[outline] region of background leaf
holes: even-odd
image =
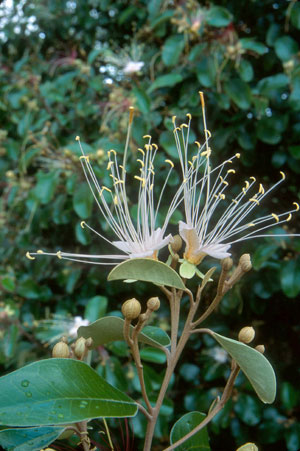
[[[47,427],[28,428],[10,429],[5,429],[0,431],[0,445],[5,449],[9,451],[40,451],[40,450],[53,442],[64,432],[65,428],[63,427],[53,427],[49,426]]]
[[[171,430],[170,437],[170,443],[173,444],[184,436],[192,430],[197,426],[205,419],[206,415],[202,413],[198,412],[189,412],[180,418],[174,425]],[[191,450],[206,451],[210,450],[208,432],[206,427],[205,427],[190,438],[184,442],[184,444],[178,446],[175,450],[182,451],[187,451]]]

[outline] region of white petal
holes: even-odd
[[[201,247],[201,251],[212,257],[219,259],[223,259],[230,256],[232,254],[226,251],[232,246],[229,244],[211,244],[209,245]]]
[[[113,241],[112,244],[120,250],[124,252],[130,254],[132,250],[130,244],[128,242],[124,241]]]

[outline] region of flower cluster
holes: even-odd
[[[200,91],[205,139],[202,145],[196,141],[196,153],[190,156],[189,141],[191,115],[187,114],[188,122],[176,127],[176,116],[173,117],[174,133],[182,175],[182,182],[176,191],[170,204],[162,226],[157,226],[159,209],[174,163],[166,158],[165,162],[169,167],[168,174],[161,188],[158,200],[154,199],[155,171],[154,161],[158,150],[150,135],[143,136],[147,141],[143,148],[138,148],[140,171],[134,178],[138,184],[137,216],[135,220],[131,216],[126,188],[126,165],[133,118],[133,107],[130,108],[129,125],[122,165],[118,163],[117,155],[114,150],[109,150],[107,168],[112,179],[112,184],[110,188],[100,184],[94,172],[88,156],[85,153],[77,136],[82,155],[80,159],[85,176],[100,211],[117,239],[111,241],[82,220],[81,226],[87,228],[121,252],[117,253],[98,255],[75,254],[59,251],[55,253],[47,253],[40,250],[34,253],[27,252],[27,258],[34,259],[37,254],[55,255],[60,258],[87,263],[115,265],[119,261],[131,258],[152,258],[157,259],[159,250],[168,245],[173,237],[166,232],[171,217],[180,204],[184,204],[185,220],[179,222],[179,233],[185,243],[184,261],[196,267],[206,255],[219,259],[225,258],[231,255],[229,251],[232,245],[237,242],[271,235],[265,231],[274,226],[290,221],[293,213],[299,210],[299,205],[294,201],[294,208],[284,213],[271,213],[251,220],[251,215],[261,203],[286,177],[282,171],[280,180],[267,190],[252,177],[246,181],[238,194],[231,198],[225,193],[229,186],[229,179],[236,171],[230,167],[234,160],[241,157],[237,153],[213,169],[211,163],[212,149],[208,146],[211,135],[206,125],[205,108],[203,95]],[[275,237],[287,235],[276,234]]]

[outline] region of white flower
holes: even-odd
[[[122,254],[98,255],[76,254],[59,251],[55,253],[47,253],[40,250],[34,253],[27,252],[27,258],[34,259],[37,254],[55,255],[59,258],[87,263],[115,265],[118,260],[125,260],[130,258],[145,257],[157,258],[158,251],[169,243],[171,239],[171,234],[166,235],[166,229],[170,219],[179,202],[179,198],[182,191],[181,186],[172,200],[162,226],[157,228],[157,219],[159,207],[170,175],[174,165],[170,160],[164,160],[170,167],[159,196],[158,202],[155,204],[153,191],[155,180],[154,161],[158,148],[156,144],[152,143],[150,134],[143,137],[148,140],[143,149],[138,149],[140,157],[137,161],[141,166],[139,175],[135,175],[134,179],[138,181],[137,208],[137,217],[135,222],[130,213],[126,189],[126,164],[131,126],[133,117],[133,107],[130,111],[129,125],[122,166],[118,164],[116,151],[112,150],[108,151],[108,163],[107,168],[112,179],[112,188],[100,185],[89,161],[89,157],[85,155],[78,137],[76,138],[79,142],[82,154],[80,158],[83,170],[92,193],[101,213],[118,240],[110,241],[83,221],[80,226],[87,228],[119,250]]]
[[[75,316],[74,319],[73,323],[70,328],[68,332],[69,336],[73,338],[76,338],[77,336],[77,331],[79,327],[83,326],[87,326],[89,325],[89,321],[86,319],[84,319],[80,316]]]
[[[299,210],[299,206],[295,201],[293,210],[279,214],[272,213],[253,219],[249,219],[250,214],[259,206],[264,198],[285,179],[285,174],[280,171],[281,179],[266,191],[261,183],[257,186],[254,176],[245,181],[245,185],[238,195],[228,200],[224,193],[230,184],[227,180],[230,175],[235,173],[235,169],[225,169],[236,158],[240,158],[239,154],[234,155],[231,159],[226,160],[220,165],[212,169],[210,160],[211,150],[208,144],[210,133],[206,128],[205,109],[203,96],[200,92],[202,106],[205,135],[205,141],[202,146],[196,141],[197,151],[192,158],[188,156],[188,145],[191,115],[187,115],[189,123],[176,127],[175,118],[173,118],[175,138],[182,171],[184,186],[184,196],[185,222],[179,221],[179,232],[186,244],[184,259],[197,266],[206,255],[219,259],[222,259],[231,255],[229,251],[231,245],[240,241],[268,236],[273,236],[261,232],[280,224],[290,221],[292,213]],[[285,235],[275,234],[276,237]]]
[[[144,62],[140,61],[128,61],[125,66],[123,70],[124,74],[130,75],[131,74],[135,73],[141,70],[141,69],[144,65]]]

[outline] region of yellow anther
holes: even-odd
[[[192,157],[192,161],[193,163],[196,159],[197,161],[198,155],[197,157],[196,155]]]
[[[227,160],[226,163],[228,163],[232,164],[233,163],[232,160]]]
[[[204,130],[206,134],[208,134],[209,139],[211,136],[211,132],[207,129]]]
[[[256,182],[256,178],[253,176],[251,176],[250,179],[254,181],[252,182]]]
[[[237,172],[233,169],[231,169],[227,171],[228,174],[231,173],[235,174]]]
[[[59,259],[62,259],[61,251],[58,251],[56,254]]]
[[[152,145],[156,151],[158,148],[158,146],[154,143],[152,143]]]
[[[197,141],[195,141],[195,145],[196,144],[198,148],[201,148],[201,146],[199,142]]]
[[[35,257],[31,256],[29,252],[30,251],[26,252],[26,257],[31,260],[35,260]]]
[[[202,153],[199,155],[203,156],[207,156],[205,157],[209,158],[211,154],[211,149],[210,148],[206,151],[200,152]]]
[[[236,199],[232,199],[232,202],[236,204],[238,204],[238,201]]]
[[[120,180],[116,180],[114,183],[114,187],[115,186],[119,184],[124,184],[124,181],[119,179]]]
[[[248,181],[246,179],[245,184],[246,186],[245,187],[247,191],[250,185]]]
[[[105,186],[103,186],[100,192],[100,194],[101,196],[103,191],[107,191],[107,192],[111,193],[111,190]]]
[[[251,223],[247,224],[248,227],[252,227],[255,226],[255,223]]]
[[[243,187],[242,190],[245,195],[246,195],[247,191],[245,187]]]
[[[280,171],[280,173],[282,177],[283,180],[286,178],[285,173],[282,171]]]
[[[186,115],[189,119],[190,121],[192,118],[192,117],[190,113],[187,113]]]
[[[279,218],[278,215],[277,215],[274,213],[272,213],[271,216],[275,218],[274,219],[277,221],[275,222],[279,222]]]
[[[296,207],[296,211],[299,211],[299,207],[300,208],[298,203],[297,202],[293,202],[293,205],[297,206]]]
[[[81,228],[84,229],[85,223],[86,225],[85,221],[81,221],[80,224]]]
[[[236,158],[240,158],[240,153],[237,153],[235,154]]]
[[[262,184],[260,184],[259,187],[259,193],[264,194],[265,193],[265,189],[264,189]]]
[[[36,253],[39,254],[44,254],[44,251],[42,250],[37,250]]]
[[[206,108],[205,107],[205,104],[203,92],[201,91],[199,91],[200,98],[201,102],[202,109]]]
[[[80,141],[80,137],[78,136],[76,136],[75,140],[78,141]]]
[[[133,120],[134,112],[134,108],[135,107],[131,106],[129,108],[129,124],[131,124]]]
[[[141,183],[142,181],[142,187],[145,187],[146,183],[146,180],[143,178],[138,176],[134,176],[134,178],[140,181]]]
[[[143,149],[139,148],[138,147],[138,151],[142,153],[142,154],[144,157],[145,153]]]
[[[113,200],[114,204],[114,205],[118,205],[118,199],[117,195],[115,195]]]
[[[253,197],[254,198],[249,199],[249,202],[254,202],[258,205],[259,205],[259,201]]]
[[[214,197],[217,198],[218,198],[218,195],[215,194]]]
[[[184,123],[183,124],[182,123],[180,127],[181,129],[185,127],[186,128],[188,128],[188,125]]]
[[[174,132],[181,131],[180,127],[175,127],[174,131],[173,129]]]
[[[123,165],[119,165],[119,167],[122,171],[126,172],[126,171]]]
[[[115,163],[113,161],[109,161],[109,162],[106,169],[109,170],[110,170],[111,166]]]
[[[146,145],[144,146],[146,151],[150,151],[149,150],[151,151],[152,150],[152,146],[148,144],[144,144]]]
[[[116,157],[117,153],[114,149],[112,149],[108,151],[108,155],[110,158],[110,154],[113,153]]]
[[[291,220],[292,216],[291,212],[286,219],[287,222]]]
[[[165,162],[169,164],[171,164],[169,165],[173,168],[174,167],[174,163],[169,159],[166,159]]]
[[[141,159],[137,159],[137,163],[138,161],[140,163],[142,167],[144,167],[144,163]]]
[[[151,139],[151,135],[144,135],[143,138],[146,139]]]
[[[225,199],[225,195],[221,193],[219,193],[219,195],[220,199],[224,200]]]
[[[149,191],[153,190],[153,188],[154,184],[152,183],[149,188],[151,190]]]
[[[230,184],[225,180],[224,179],[222,183],[227,186]]]
[[[176,116],[174,114],[172,117],[172,121],[175,127]]]
[[[87,161],[89,164],[89,156],[88,156],[83,155],[79,157],[80,160],[83,159]]]

